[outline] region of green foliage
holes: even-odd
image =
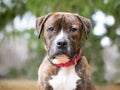
[[[21,73],[14,68],[11,68],[8,74],[9,76],[7,77],[12,78],[17,78],[19,75]]]
[[[33,58],[33,59],[28,61],[25,63],[24,64],[23,68],[21,69],[21,73],[23,77],[23,78],[30,79],[37,79],[37,72],[39,67],[40,61],[40,59],[39,61],[40,57],[39,59],[37,58]],[[43,58],[41,58],[41,59],[42,59]]]
[[[24,2],[22,1],[24,0],[8,0],[12,2],[7,4],[10,4],[8,5],[5,3],[4,2],[6,1],[2,0],[0,2],[0,21],[1,19],[0,24],[0,28],[5,28],[4,27],[5,25],[9,23],[12,23],[12,21],[15,17],[17,15],[23,15],[27,9],[26,10],[26,6]],[[0,29],[1,30],[3,29]]]

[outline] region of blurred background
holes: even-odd
[[[39,65],[41,61],[45,55],[44,45],[42,36],[39,40],[38,35],[35,28],[36,18],[37,17],[42,16],[48,13],[52,12],[61,11],[68,12],[77,13],[83,16],[91,19],[93,24],[93,27],[89,35],[88,41],[84,39],[83,48],[84,55],[86,56],[91,67],[92,75],[92,79],[96,85],[104,85],[109,83],[113,83],[120,84],[120,30],[120,0],[0,0],[0,79],[21,79],[36,80],[37,82],[37,72]]]

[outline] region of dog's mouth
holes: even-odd
[[[50,60],[53,64],[57,64],[66,63],[70,61],[74,58],[74,57],[73,53],[72,55],[64,50],[61,50],[57,52],[50,56],[49,55]]]
[[[70,54],[63,50],[61,50],[57,52],[50,56],[51,59],[55,59],[59,57],[61,58],[62,57],[68,57],[66,58],[71,59],[72,58]]]
[[[52,59],[52,63],[55,64],[59,64],[69,62],[70,60],[69,56],[65,54],[61,54],[53,56],[54,59]]]

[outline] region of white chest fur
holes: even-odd
[[[78,79],[80,79],[80,77],[78,77],[77,73],[75,71],[75,66],[72,66],[68,67],[64,67],[60,68],[60,69],[57,75],[51,77],[53,78],[50,80],[49,79],[49,83],[53,88],[53,90],[71,90],[75,89],[77,84],[76,83]]]

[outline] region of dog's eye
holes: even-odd
[[[74,27],[72,27],[71,30],[73,32],[77,31],[78,29]]]
[[[54,31],[54,27],[50,27],[46,30],[49,31]]]

